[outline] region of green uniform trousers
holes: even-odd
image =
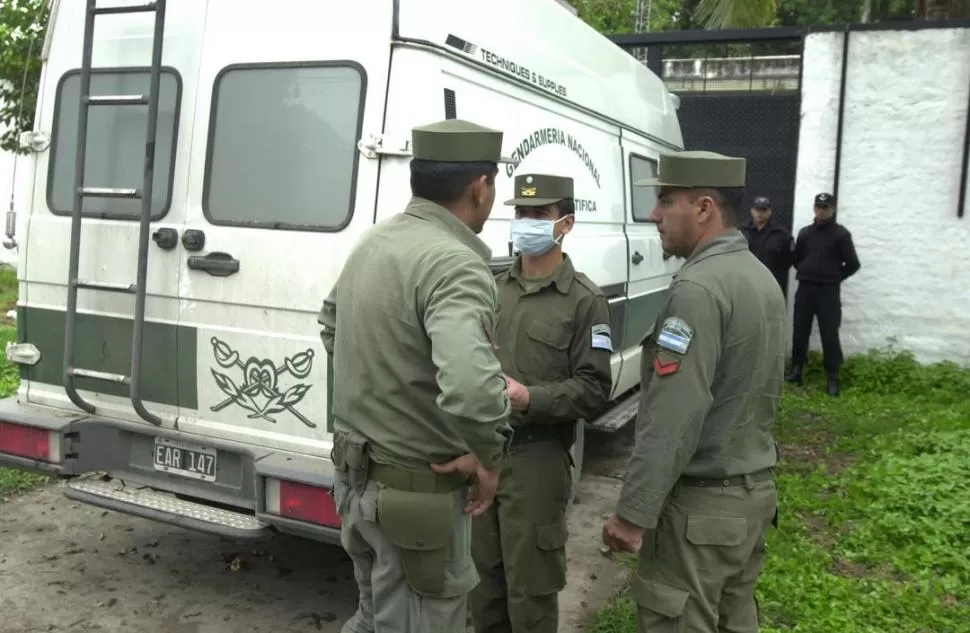
[[[656,528],[645,533],[636,571],[631,580],[631,595],[637,606],[637,633],[758,633],[759,625],[755,588],[765,558],[765,535],[776,514],[778,500],[776,484],[772,478],[764,481],[728,486],[690,486],[678,483],[673,490]]]
[[[559,441],[542,441],[512,446],[510,455],[504,461],[494,505],[486,513],[473,519],[472,553],[481,581],[469,596],[475,633],[555,633],[558,628],[558,594],[566,583],[565,545],[568,537],[566,519],[571,487],[570,457]]]
[[[341,629],[345,633],[466,633],[467,594],[479,580],[470,553],[471,519],[464,511],[467,487],[441,494],[450,500],[452,516],[430,522],[452,524],[450,534],[443,535],[444,552],[440,558],[421,557],[432,553],[433,526],[423,525],[415,518],[405,530],[389,530],[380,520],[381,485],[369,480],[361,491],[355,490],[345,476],[338,475],[333,490],[335,502],[342,520],[341,543],[353,561],[355,577],[359,588],[358,611]],[[433,596],[415,590],[411,580],[429,572],[429,565],[439,570],[444,565],[444,588]],[[409,540],[415,547],[402,550]],[[405,561],[411,561],[411,567],[405,568]]]

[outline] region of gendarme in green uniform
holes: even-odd
[[[572,486],[569,451],[579,418],[592,419],[607,402],[612,384],[609,304],[600,289],[586,276],[576,271],[570,258],[561,251],[561,238],[573,221],[573,179],[541,174],[523,174],[515,178],[515,197],[505,203],[517,207],[511,239],[522,252],[512,267],[497,276],[499,311],[497,333],[498,355],[503,372],[529,389],[528,410],[513,412],[510,420],[515,431],[509,456],[505,461],[494,506],[473,521],[472,552],[482,580],[469,597],[476,633],[555,633],[558,629],[558,594],[566,584],[565,548],[568,536],[566,516]],[[524,266],[541,260],[552,274],[529,278],[524,272]]]
[[[496,277],[500,308],[497,333],[499,348],[496,352],[504,373],[529,386],[532,401],[526,413],[513,412],[509,418],[515,433],[513,444],[541,433],[560,439],[569,447],[573,441],[576,419],[591,419],[604,406],[612,385],[610,360],[612,349],[609,306],[605,295],[586,275],[575,270],[571,259],[564,252],[562,263],[552,276],[537,280],[523,278],[520,259],[509,269]]]
[[[336,309],[339,320],[343,309],[350,327],[336,330],[334,337],[333,415],[335,432],[355,431],[370,440],[371,458],[377,462],[425,470],[429,463],[443,463],[471,450],[487,469],[497,464],[505,437],[499,431],[509,412],[499,365],[487,334],[494,329],[497,300],[495,283],[487,263],[491,253],[480,239],[444,207],[413,197],[404,212],[373,228],[350,255],[331,296],[341,299],[324,305],[324,312]]]
[[[764,560],[765,532],[777,514],[777,495],[772,470],[778,458],[772,432],[783,383],[786,309],[782,294],[770,272],[749,252],[745,238],[736,230],[730,230],[697,246],[675,276],[668,299],[651,334],[643,343],[642,384],[636,446],[616,509],[617,517],[646,530],[631,593],[638,606],[639,632],[682,630],[713,633],[717,631],[757,631],[757,608],[753,590]],[[661,157],[657,179],[635,183],[670,189],[744,187],[745,161],[707,152],[685,152]]]
[[[471,228],[447,208],[414,196],[402,213],[370,229],[352,251],[319,314],[324,345],[333,358],[334,465],[337,475],[333,493],[343,521],[340,540],[354,561],[361,598],[357,614],[342,628],[345,633],[361,631],[464,633],[467,592],[479,582],[470,554],[470,516],[463,512],[467,479],[459,474],[439,475],[429,468],[472,452],[486,470],[495,468],[503,456],[508,434],[509,402],[492,343],[498,294],[487,261],[491,253]],[[495,163],[501,160],[502,133],[459,120],[450,120],[415,129],[411,135],[414,160],[479,165],[491,170],[493,200]]]

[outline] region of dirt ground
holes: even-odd
[[[55,484],[0,505],[0,633],[78,632],[171,633],[276,633],[318,631],[336,633],[355,608],[356,592],[351,563],[340,548],[282,535],[259,545],[247,545],[67,501]],[[630,424],[618,435],[605,437],[588,436],[583,481],[570,516],[569,582],[561,597],[562,633],[586,631],[594,612],[622,586],[625,576],[619,565],[601,555],[601,527],[619,492],[620,479],[632,439]]]

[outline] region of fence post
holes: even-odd
[[[849,45],[851,25],[846,25],[844,30],[839,97],[839,106],[838,111],[836,140],[833,183],[833,189],[832,194],[836,201],[836,210],[835,214],[837,217],[838,211],[839,199],[838,195],[839,191],[841,163],[841,157],[845,103],[849,49]]]

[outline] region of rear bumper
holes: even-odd
[[[200,503],[180,499],[174,496],[148,487],[130,488],[122,480],[96,477],[81,477],[69,481],[64,491],[65,497],[99,507],[190,529],[242,540],[259,539],[271,536],[273,531],[271,525],[247,514],[213,507]]]
[[[339,545],[339,528],[296,520],[266,511],[266,481],[285,480],[330,490],[333,483],[333,466],[328,459],[264,449],[252,445],[122,420],[94,417],[41,406],[19,403],[14,397],[0,400],[0,421],[46,430],[51,433],[51,462],[0,453],[0,465],[65,478],[73,478],[64,489],[64,494],[74,500],[147,519],[236,539],[264,538],[278,531]],[[158,470],[154,464],[156,437],[194,444],[214,450],[217,456],[215,481],[205,481]]]

